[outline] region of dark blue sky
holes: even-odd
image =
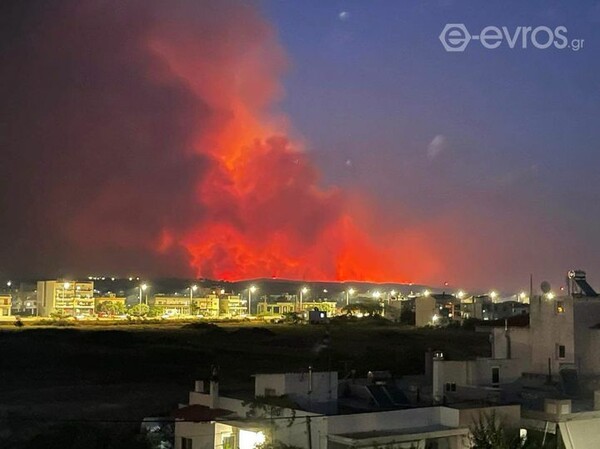
[[[596,255],[600,240],[596,224],[600,219],[600,190],[597,173],[600,155],[600,2],[489,2],[440,0],[436,1],[265,1],[262,7],[278,33],[292,64],[285,80],[286,96],[281,104],[322,169],[325,182],[369,192],[377,201],[382,221],[433,227],[432,238],[458,266],[448,274],[472,283],[503,282],[518,285],[516,278],[526,280],[529,272],[560,282],[566,269],[579,265],[600,276],[600,257]],[[437,38],[446,23],[464,23],[470,31],[477,32],[488,25],[568,27],[568,39],[585,39],[582,50],[484,48],[472,41],[464,53],[447,53]]]

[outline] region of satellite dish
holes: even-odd
[[[549,282],[547,281],[543,281],[540,286],[541,289],[544,294],[546,294],[550,292],[551,290],[551,286]]]

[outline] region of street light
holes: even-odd
[[[198,290],[198,286],[197,285],[193,285],[189,287],[190,293],[190,301],[194,300],[193,299],[193,292],[194,292]],[[191,304],[190,305],[191,307]]]
[[[465,292],[461,290],[460,289],[457,293],[457,297],[460,299],[461,299],[465,296]]]
[[[12,281],[10,279],[6,284],[9,289],[10,289],[12,285]]]
[[[494,300],[495,302],[495,300],[498,295],[495,291],[491,291],[489,295],[493,302]]]
[[[63,306],[66,306],[66,293],[69,288],[70,288],[71,284],[71,283],[67,281],[63,283]],[[74,301],[74,298],[73,299]]]
[[[527,296],[526,294],[523,290],[519,295],[519,298],[522,302]]]
[[[248,288],[249,293],[248,298],[249,296],[248,305],[248,314],[251,315],[251,309],[252,297],[252,293],[256,292],[257,291],[257,287],[253,285]]]
[[[379,291],[374,291],[372,294],[373,298],[378,299],[381,297],[381,292]]]
[[[303,299],[303,295],[307,293],[310,290],[306,287],[303,287],[300,291],[300,302],[299,307],[300,305],[300,310],[302,310]]]
[[[353,288],[348,288],[350,289],[346,290],[346,305],[349,305],[349,296],[353,295],[355,293],[355,289]]]
[[[143,303],[142,302],[142,292],[144,292],[147,290],[148,286],[148,285],[144,283],[139,286],[139,304]]]
[[[428,290],[426,290],[423,292],[423,296],[428,296],[430,295],[430,291]]]

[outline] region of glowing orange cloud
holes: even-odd
[[[211,168],[198,179],[197,200],[203,211],[203,218],[187,231],[176,236],[165,228],[158,246],[162,252],[174,245],[184,246],[189,255],[191,264],[199,276],[232,279],[274,276],[301,279],[347,279],[381,281],[408,281],[435,271],[438,266],[426,249],[422,234],[401,229],[384,232],[365,228],[359,217],[373,213],[364,203],[335,187],[321,187],[317,169],[298,143],[290,139],[286,118],[274,112],[273,107],[283,91],[279,81],[287,62],[273,31],[252,8],[243,8],[244,14],[238,9],[226,22],[225,29],[212,27],[210,23],[204,29],[159,27],[149,38],[148,44],[152,52],[164,61],[166,74],[184,81],[200,102],[209,106],[214,112],[211,122],[199,124],[192,150],[211,159]]]

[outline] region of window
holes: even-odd
[[[564,313],[564,303],[561,301],[557,301],[556,306],[556,312],[557,314],[561,314]]]
[[[445,390],[448,392],[452,391],[456,391],[456,383],[446,383],[445,386]]]
[[[558,358],[560,359],[564,359],[566,356],[566,349],[565,345],[557,345],[557,349]]]
[[[224,436],[222,440],[222,445],[223,449],[234,449],[235,447],[235,439],[233,435],[227,435],[229,436]],[[182,449],[184,449],[183,446]]]
[[[492,385],[497,386],[498,386],[499,382],[499,372],[500,368],[498,367],[492,367]]]
[[[193,440],[190,438],[181,437],[181,449],[193,449]]]
[[[276,395],[275,389],[269,388],[265,388],[264,392],[264,396],[267,397],[272,397]]]

